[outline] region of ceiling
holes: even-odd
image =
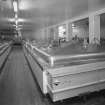
[[[19,4],[19,12],[20,26],[23,30],[36,30],[41,28],[50,26],[64,21],[68,19],[70,19],[81,15],[84,14],[101,9],[102,8],[105,6],[105,0],[18,0]],[[13,0],[0,0],[0,29],[7,28],[14,28],[13,24],[15,23],[12,21],[14,17],[13,6],[12,4]]]

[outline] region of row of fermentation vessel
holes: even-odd
[[[59,100],[66,99],[72,97],[77,96],[84,93],[98,91],[104,89],[105,89],[105,46],[104,44],[100,45],[94,44],[89,44],[85,46],[81,42],[77,41],[78,42],[73,42],[68,45],[64,47],[48,47],[38,46],[35,42],[34,44],[29,42],[24,42],[24,52],[26,57],[30,64],[34,74],[41,89],[44,94],[49,94],[51,98],[54,102]]]
[[[0,42],[0,74],[2,70],[2,68],[7,59],[9,54],[10,54],[11,48],[11,46],[12,42]]]

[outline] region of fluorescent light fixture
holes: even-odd
[[[17,28],[18,28],[17,24],[16,27]]]
[[[15,19],[19,18],[18,17],[17,13],[15,13]]]
[[[23,27],[23,25],[18,25],[18,27]],[[16,27],[15,23],[13,26]]]
[[[73,25],[72,23],[72,27],[75,27],[74,23]]]
[[[25,22],[27,20],[20,18],[17,20],[20,22]]]
[[[18,2],[17,1],[13,1],[13,4],[14,12],[18,12]]]
[[[76,28],[75,24],[72,24],[72,28]]]
[[[18,25],[19,20],[17,19],[15,19],[15,24]]]
[[[18,25],[18,20],[17,21],[16,19],[15,24]]]
[[[18,30],[21,30],[23,28],[18,27]]]
[[[26,19],[18,18],[18,20],[17,18],[18,22],[26,22]],[[8,21],[13,22],[17,21],[16,20],[15,18],[11,18],[9,19],[8,20]]]

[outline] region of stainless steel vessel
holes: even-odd
[[[86,47],[85,47],[79,43],[74,43],[76,44],[70,44],[70,45],[63,48],[49,48],[43,49],[41,48],[33,47],[35,53],[37,54],[48,63],[51,67],[65,65],[63,66],[70,65],[68,66],[72,65],[71,66],[76,64],[76,65],[81,63],[85,63],[94,62],[98,60],[103,60],[105,57],[105,46],[101,46],[93,44],[91,44]]]
[[[72,97],[77,96],[77,95],[89,92],[98,91],[102,89],[105,89],[105,45],[103,45],[89,44],[88,46],[84,46],[80,43],[74,43],[62,48],[61,47],[55,48],[45,48],[34,46],[31,45],[32,48],[31,53],[35,58],[38,62],[37,66],[40,68],[39,65],[41,65],[42,69],[37,69],[37,71],[35,73],[36,76],[39,84],[43,93],[46,94],[46,93],[50,94],[51,97],[53,101],[56,101]],[[42,75],[40,80],[40,77],[37,75]]]

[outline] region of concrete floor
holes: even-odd
[[[103,92],[92,94],[87,96],[87,98],[84,102],[84,98],[77,97],[75,98],[69,99],[62,101],[54,103],[52,102],[48,96],[44,96],[41,92],[34,77],[33,78],[32,73],[24,56],[24,54],[22,50],[22,47],[13,47],[11,54],[10,54],[8,59],[5,65],[1,74],[0,75],[0,105],[105,105],[105,98],[102,94]]]

